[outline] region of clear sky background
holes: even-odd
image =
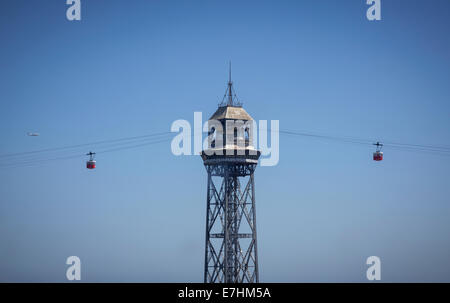
[[[0,154],[26,151],[168,131],[174,119],[193,120],[193,111],[202,111],[206,119],[216,110],[226,88],[228,61],[232,59],[234,87],[246,110],[256,119],[279,119],[281,128],[388,141],[450,146],[450,2],[445,0],[382,0],[382,21],[368,22],[366,0],[338,1],[168,1],[82,0],[82,21],[67,21],[65,0],[1,0],[0,5]],[[255,174],[260,275],[261,282],[366,282],[366,258],[373,255],[381,257],[382,282],[450,281],[450,157],[385,148],[385,161],[371,161],[373,147],[316,139],[280,135],[280,163],[273,167],[258,167]],[[199,156],[174,157],[169,142],[159,144],[97,155],[98,168],[92,172],[85,169],[84,157],[51,162],[44,165],[17,168],[0,167],[0,282],[66,282],[66,258],[76,254],[82,261],[82,282],[202,282],[203,276],[206,197],[206,172]],[[40,137],[27,137],[29,130],[41,133]],[[90,147],[82,147],[80,153],[89,152]]]

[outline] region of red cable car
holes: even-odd
[[[87,170],[88,169],[95,169],[96,165],[96,160],[95,162],[94,157],[95,153],[91,152],[87,153],[89,154],[85,154],[90,156],[90,158],[86,163]]]
[[[376,146],[377,146],[376,150],[373,154],[373,160],[376,161],[382,161],[383,159],[383,152],[381,152],[381,149],[382,147],[384,145],[378,142],[376,144],[372,144]]]

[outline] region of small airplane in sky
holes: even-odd
[[[30,136],[38,136],[41,134],[37,133],[28,132],[27,135]]]

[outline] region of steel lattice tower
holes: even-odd
[[[256,221],[254,172],[261,153],[253,147],[253,120],[236,100],[231,81],[231,67],[230,69],[230,78],[225,96],[217,111],[209,120],[210,137],[209,148],[202,151],[202,157],[207,173],[207,202],[204,282],[209,283],[226,283],[259,282]],[[231,129],[228,124],[232,124]]]

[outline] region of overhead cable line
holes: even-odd
[[[12,153],[0,155],[0,161],[8,161],[4,163],[0,163],[0,168],[7,168],[36,165],[52,161],[70,159],[85,156],[84,147],[89,147],[93,150],[95,149],[98,154],[118,151],[141,147],[169,141],[172,138],[173,132],[160,132],[139,136],[125,137],[117,139],[104,140],[87,143],[22,152]],[[307,137],[330,140],[346,143],[369,146],[373,146],[373,142],[382,140],[373,140],[343,136],[338,136],[326,134],[319,134],[308,131],[304,131],[281,129],[278,133],[293,136],[297,136]],[[383,141],[385,148],[399,150],[414,152],[422,152],[446,156],[450,156],[450,147],[420,144],[403,143],[391,141]],[[267,128],[268,131],[273,131]]]
[[[5,154],[0,155],[0,158],[5,158],[25,155],[42,153],[46,152],[62,150],[71,149],[79,147],[109,143],[123,141],[127,141],[139,139],[164,135],[170,134],[172,132],[159,132],[161,133],[156,133],[138,136],[120,138],[118,139],[105,140],[93,142],[67,146],[50,148],[38,150],[30,151]]]
[[[60,160],[64,160],[78,158],[82,159],[85,155],[85,153],[78,153],[67,156],[55,157],[36,160],[31,160],[20,162],[14,162],[5,164],[0,166],[0,168],[15,168],[25,166],[31,166],[38,165],[54,161]],[[131,149],[160,143],[168,141],[172,139],[167,137],[162,139],[158,138],[155,140],[148,142],[119,147],[108,149],[96,151],[96,154],[100,154],[123,150]]]

